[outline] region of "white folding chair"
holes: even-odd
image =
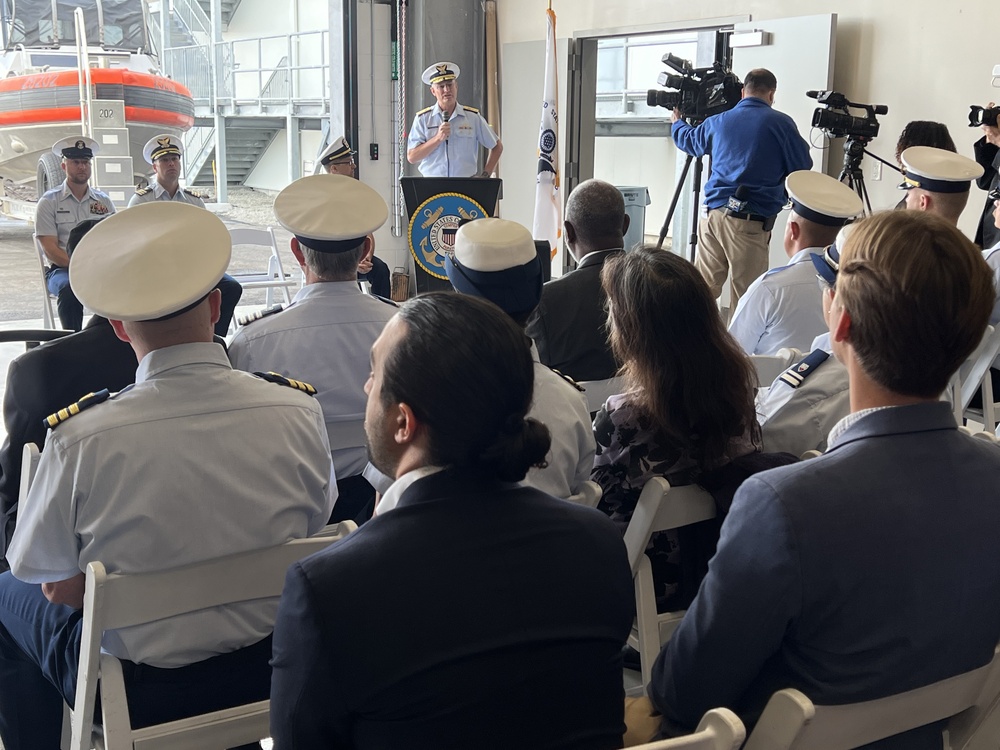
[[[604,380],[582,381],[578,384],[584,389],[584,394],[587,401],[589,412],[594,413],[600,410],[610,396],[622,393],[625,385],[624,378],[617,376]]]
[[[634,581],[636,604],[636,622],[628,642],[639,652],[641,671],[642,687],[649,683],[653,664],[662,646],[671,636],[683,617],[684,611],[658,614],[650,561],[644,553],[653,532],[678,528],[714,518],[716,514],[714,498],[705,490],[695,485],[672,487],[663,477],[654,477],[647,481],[641,493],[624,536],[625,543]]]
[[[983,702],[983,691],[992,685],[1000,661],[995,653],[993,661],[980,668],[921,688],[875,700],[845,705],[817,706],[798,690],[788,689],[779,691],[772,696],[745,745],[743,750],[850,750],[933,722],[958,716]],[[993,748],[998,747],[994,737]]]
[[[33,234],[33,240],[36,251],[43,294],[43,326],[47,329],[54,329],[57,327],[55,323],[56,316],[53,304],[55,297],[49,293],[45,276],[46,268],[46,257],[40,241],[37,234]]]
[[[71,720],[71,750],[166,750],[170,748],[225,748],[248,744],[269,736],[269,700],[135,730],[131,729],[120,661],[100,649],[104,631],[147,623],[209,607],[278,596],[282,590],[287,568],[299,559],[326,548],[358,527],[348,520],[316,537],[293,540],[275,547],[230,556],[157,573],[137,574],[108,574],[100,561],[87,566],[78,680]],[[94,731],[93,719],[97,690],[101,691],[103,730]]]
[[[290,289],[298,288],[301,284],[301,279],[295,279],[284,271],[273,228],[259,229],[242,227],[229,229],[233,246],[242,245],[259,246],[268,248],[269,253],[266,270],[250,272],[243,272],[231,274],[245,289],[266,288],[265,303],[268,308],[273,305],[273,290],[279,289],[286,305],[291,303]]]
[[[778,376],[782,374],[790,365],[787,358],[776,355],[755,355],[750,355],[750,359],[754,366],[757,374],[759,388],[768,388]]]
[[[990,372],[990,367],[1000,353],[1000,327],[988,326],[979,345],[955,374],[947,391],[954,409],[957,422],[961,424],[966,416],[983,422],[985,430],[993,431],[998,425]],[[979,388],[982,388],[982,398],[983,406],[981,410],[969,410],[969,404]]]
[[[745,727],[736,714],[725,708],[715,708],[705,713],[694,733],[690,735],[633,746],[630,750],[738,750],[745,737]]]
[[[566,498],[568,501],[588,506],[589,507],[596,508],[603,492],[602,488],[597,482],[590,480],[586,480],[580,487],[579,492]]]

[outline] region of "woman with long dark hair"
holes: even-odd
[[[703,472],[719,469],[735,458],[760,450],[760,431],[755,414],[756,373],[750,361],[727,332],[705,280],[691,263],[670,252],[643,247],[606,261],[601,279],[608,298],[610,342],[626,384],[624,392],[609,399],[594,421],[597,452],[592,478],[604,488],[600,507],[624,526],[630,519],[643,486],[650,477],[663,476],[673,485],[696,483]],[[654,535],[650,557],[660,596],[673,594],[678,580],[676,535],[668,532]]]

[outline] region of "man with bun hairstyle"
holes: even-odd
[[[275,545],[316,533],[328,522],[336,491],[321,410],[306,384],[272,375],[256,376],[232,370],[223,348],[212,340],[221,302],[216,285],[229,263],[232,247],[226,226],[210,212],[179,202],[157,202],[132,208],[102,221],[82,239],[72,256],[69,275],[82,303],[109,320],[119,338],[130,343],[139,362],[135,384],[111,396],[107,390],[94,392],[48,417],[49,433],[7,557],[12,571],[0,575],[0,734],[5,750],[53,750],[59,747],[64,703],[75,699],[87,564],[100,560],[110,572],[149,573]],[[268,696],[270,637],[278,602],[272,599],[216,607],[104,634],[103,648],[122,660],[132,726],[137,728],[263,699]]]
[[[980,343],[994,304],[993,280],[978,248],[948,222],[927,212],[888,211],[859,222],[841,251],[834,295],[826,295],[832,349],[848,370],[851,413],[832,428],[827,453],[809,461],[755,474],[741,485],[724,522],[716,555],[690,609],[655,663],[648,692],[669,733],[689,731],[709,708],[728,706],[751,728],[774,690],[796,688],[818,705],[837,705],[874,700],[920,688],[989,664],[1000,636],[1000,576],[996,560],[1000,551],[1000,449],[958,430],[950,403],[939,399],[954,373]],[[873,749],[941,750],[943,723],[936,722],[863,747]]]
[[[436,291],[405,302],[372,347],[365,429],[373,465],[395,480],[381,500],[376,516],[344,541],[289,568],[274,634],[271,728],[276,748],[348,748],[571,747],[583,750],[619,747],[623,728],[622,646],[631,627],[633,607],[631,574],[619,532],[600,511],[565,502],[519,482],[531,466],[542,464],[549,449],[549,429],[526,415],[533,396],[534,366],[523,331],[494,304],[464,295]]]

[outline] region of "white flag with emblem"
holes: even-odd
[[[536,199],[532,234],[535,239],[549,241],[553,258],[561,245],[562,227],[562,211],[559,172],[558,139],[558,91],[555,29],[556,17],[550,6],[547,12],[547,27],[544,90],[538,146],[538,161],[536,187]]]

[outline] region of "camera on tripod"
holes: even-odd
[[[975,105],[970,105],[969,122],[969,127],[976,127],[984,125],[992,127],[997,127],[998,117],[1000,114],[1000,107],[994,107],[986,108]]]
[[[888,107],[884,105],[860,104],[849,101],[844,94],[833,91],[818,91],[812,90],[806,92],[806,96],[815,99],[826,108],[818,108],[813,112],[812,126],[822,129],[832,138],[846,137],[864,141],[868,141],[878,136],[880,125],[875,116],[888,114]],[[867,113],[863,117],[850,114],[848,108],[862,109]]]
[[[691,62],[667,52],[662,58],[662,62],[676,71],[677,76],[664,70],[657,79],[659,85],[677,91],[666,91],[651,89],[647,91],[647,105],[679,110],[688,121],[700,122],[713,115],[730,110],[738,103],[742,95],[742,82],[717,61],[711,67],[694,68]]]

